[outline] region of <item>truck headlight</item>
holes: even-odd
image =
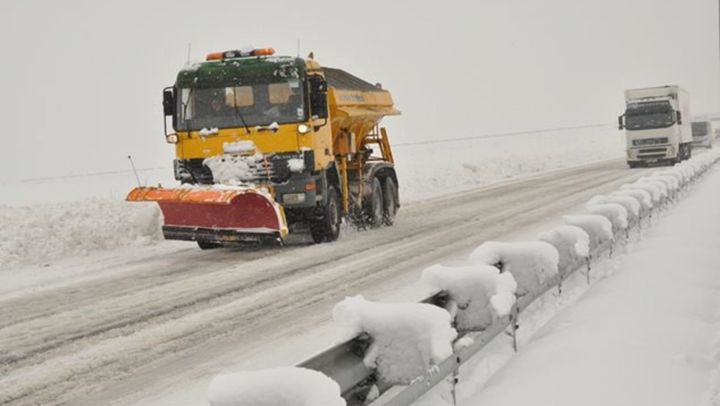
[[[289,193],[283,195],[283,203],[288,204],[301,204],[305,202],[306,198],[306,197],[305,193]]]
[[[297,130],[299,134],[305,134],[309,132],[310,131],[310,127],[308,125],[304,124],[300,124],[297,126]]]

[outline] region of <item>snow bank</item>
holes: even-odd
[[[308,369],[296,367],[282,367],[267,370],[240,372],[220,375],[213,378],[208,389],[208,396],[211,406],[345,406],[347,402],[341,397],[339,385],[334,381],[320,372]]]
[[[590,243],[590,249],[593,250],[600,245],[607,241],[613,240],[614,237],[612,223],[605,216],[593,214],[587,215],[569,215],[563,216],[563,219],[567,224],[576,226],[581,228],[589,235]]]
[[[163,219],[156,203],[141,203],[94,199],[85,201],[38,206],[16,207],[0,206],[0,268],[23,263],[36,262],[72,255],[83,255],[90,251],[112,249],[123,246],[146,245],[162,239],[161,227]]]
[[[498,318],[509,314],[514,303],[517,284],[511,273],[501,273],[495,266],[481,265],[457,267],[448,267],[440,265],[435,265],[423,270],[422,281],[427,285],[437,291],[443,291],[449,294],[451,300],[448,306],[448,310],[455,320],[457,327],[462,330],[483,330]]]
[[[470,260],[477,264],[492,265],[504,272],[511,272],[518,285],[517,294],[522,295],[535,290],[547,280],[558,273],[559,254],[554,246],[544,241],[524,242],[500,242],[490,241],[484,243],[471,253]]]
[[[597,195],[590,199],[591,200],[587,203],[592,205],[599,204],[613,203],[622,205],[626,210],[628,214],[634,217],[638,217],[640,213],[641,205],[639,201],[635,197],[624,195],[614,195]]]
[[[578,226],[569,225],[565,225],[554,228],[550,231],[539,234],[538,239],[553,245],[557,250],[559,255],[558,268],[561,272],[568,272],[572,270],[568,268],[581,259],[586,259],[589,255],[589,250],[590,238],[587,232]]]
[[[376,368],[383,381],[390,383],[408,383],[417,377],[425,375],[431,368],[452,355],[452,342],[457,336],[456,330],[452,328],[450,314],[445,310],[430,304],[416,303],[378,303],[367,301],[361,296],[347,297],[333,308],[333,318],[337,324],[346,328],[349,334],[355,335],[365,332],[372,336],[372,343],[365,355],[364,362],[368,367]]]
[[[594,204],[587,203],[586,207],[591,214],[596,214],[604,216],[611,221],[614,230],[625,230],[628,226],[628,212],[622,205],[614,203]]]

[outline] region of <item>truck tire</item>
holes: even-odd
[[[327,193],[327,202],[323,208],[323,217],[310,225],[310,229],[313,240],[316,243],[336,241],[340,233],[341,218],[340,205],[338,194],[334,186],[328,186]]]
[[[384,208],[384,201],[382,184],[378,178],[374,177],[372,182],[371,193],[367,207],[367,214],[368,222],[371,226],[376,227],[383,224],[385,215]]]
[[[398,204],[398,190],[396,185],[392,178],[388,177],[385,181],[383,186],[383,204],[384,212],[383,223],[388,226],[393,225],[395,216],[396,216]]]

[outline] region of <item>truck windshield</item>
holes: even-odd
[[[625,115],[625,127],[630,130],[636,130],[662,128],[669,127],[675,123],[675,119],[671,105],[667,102],[642,102],[638,103],[628,103]]]
[[[289,123],[304,121],[306,114],[304,106],[304,94],[300,81],[292,79],[286,82],[268,83],[249,85],[230,85],[222,87],[206,88],[180,88],[178,102],[178,128],[184,130],[199,130],[203,128],[225,128],[244,127],[243,120],[249,126]]]

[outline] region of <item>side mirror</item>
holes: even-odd
[[[618,128],[619,130],[623,130],[624,128],[623,115],[619,116],[618,117]]]
[[[682,123],[682,115],[680,111],[676,111],[676,121],[678,125],[681,125]]]
[[[320,119],[328,119],[327,85],[327,81],[322,77],[318,75],[312,75],[308,77],[310,93],[310,105],[311,115]]]
[[[175,113],[176,105],[175,100],[175,96],[174,92],[172,88],[166,88],[163,92],[163,111],[165,116],[173,116]]]

